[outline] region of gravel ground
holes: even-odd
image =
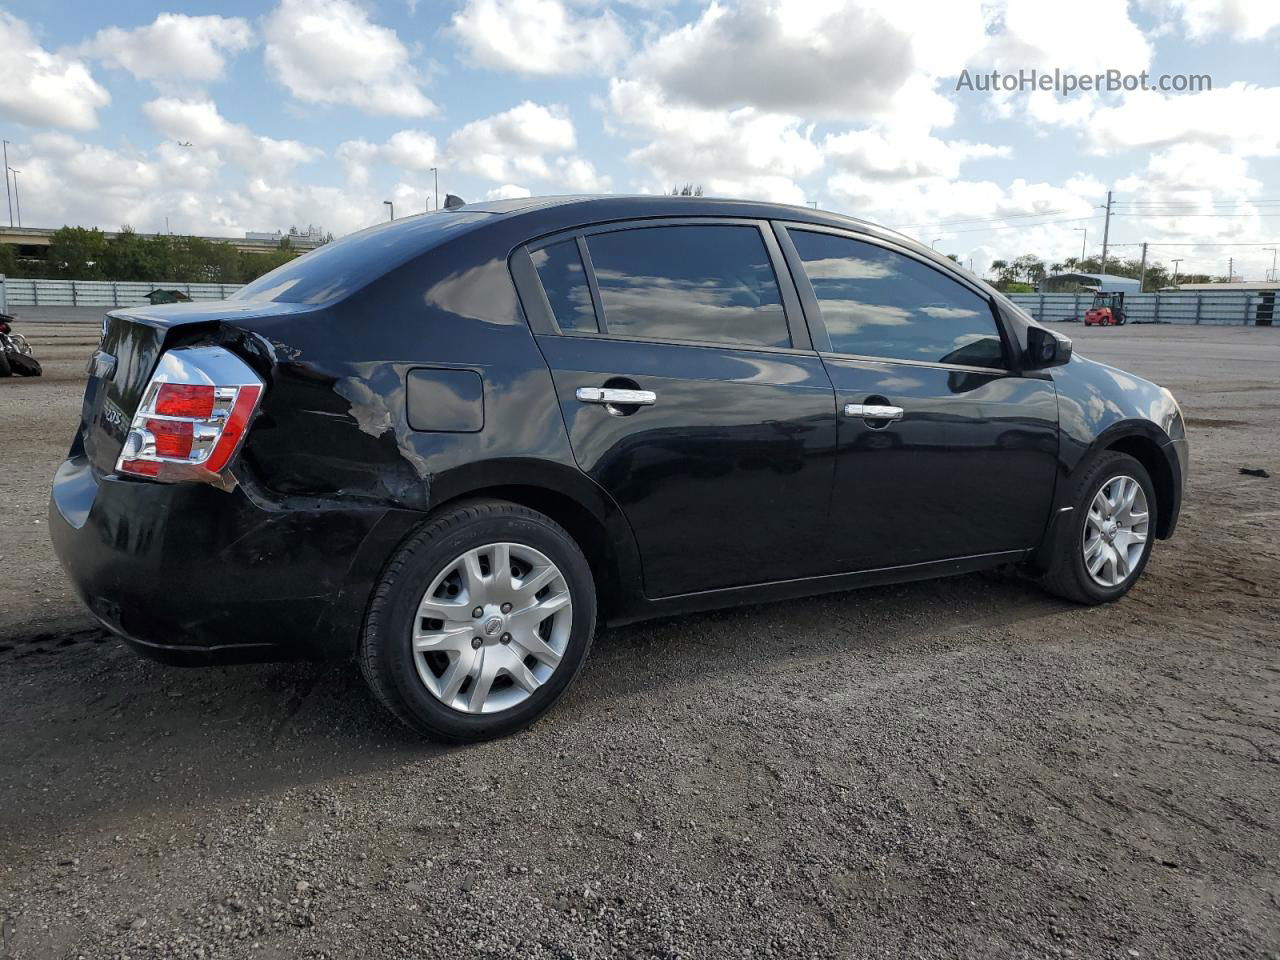
[[[1103,609],[1072,608],[1022,581],[962,577],[639,625],[604,633],[579,681],[554,711],[528,732],[501,742],[452,749],[419,742],[382,714],[350,664],[276,665],[183,671],[143,661],[97,630],[75,606],[47,542],[43,521],[48,481],[71,436],[94,328],[52,323],[28,327],[49,375],[38,381],[0,381],[0,563],[7,581],[0,633],[0,957],[1048,957],[1153,958],[1280,957],[1280,599],[1280,438],[1280,329],[1066,326],[1081,351],[1172,387],[1189,417],[1195,466],[1178,537],[1157,546],[1145,578],[1125,600]],[[1268,468],[1271,480],[1240,475],[1239,467]]]

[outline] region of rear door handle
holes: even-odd
[[[902,419],[904,412],[903,408],[899,406],[876,404],[849,403],[844,406],[844,414],[848,417],[862,418],[866,420],[892,421]]]
[[[581,387],[576,390],[576,397],[580,402],[595,404],[624,406],[635,405],[653,405],[656,401],[656,392],[646,390],[600,387]]]

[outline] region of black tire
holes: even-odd
[[[7,355],[7,360],[14,376],[37,377],[42,375],[42,367],[33,357],[19,353]]]
[[[8,353],[2,348],[0,348],[0,377],[7,377],[11,375],[12,371]]]
[[[548,517],[524,506],[502,500],[476,500],[457,503],[430,519],[401,546],[386,567],[369,606],[359,656],[363,675],[380,702],[406,725],[425,736],[451,743],[475,742],[508,735],[529,725],[558,700],[586,662],[595,629],[596,595],[591,569],[579,546],[563,528]],[[419,675],[411,642],[414,620],[426,589],[444,569],[467,551],[490,543],[519,543],[541,552],[561,570],[573,604],[569,637],[561,661],[545,682],[522,702],[500,712],[473,714],[449,707],[429,690]]]
[[[1042,575],[1041,584],[1049,592],[1080,604],[1095,605],[1117,600],[1130,590],[1142,574],[1148,561],[1155,538],[1158,505],[1150,476],[1141,463],[1129,455],[1106,450],[1078,472],[1073,484],[1069,502],[1074,508],[1058,531],[1047,571]],[[1125,579],[1116,586],[1108,587],[1095,581],[1086,568],[1084,554],[1084,534],[1089,508],[1095,496],[1104,485],[1117,476],[1128,476],[1136,480],[1145,494],[1148,506],[1147,538],[1139,559]]]

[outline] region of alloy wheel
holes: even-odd
[[[426,589],[414,620],[411,641],[418,675],[429,692],[448,707],[469,714],[493,713],[520,705],[550,679],[564,656],[572,629],[572,600],[565,576],[547,556],[526,544],[494,543],[470,549],[446,565]]]
[[[1111,588],[1120,586],[1133,574],[1142,558],[1148,536],[1149,513],[1147,497],[1140,483],[1132,477],[1123,475],[1110,478],[1099,488],[1090,505],[1083,529],[1083,551],[1085,567],[1092,579],[1101,586]]]

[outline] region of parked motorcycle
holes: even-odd
[[[30,346],[24,335],[13,333],[11,324],[15,317],[0,312],[0,378],[12,375],[25,376],[40,376],[43,368],[34,357]]]

